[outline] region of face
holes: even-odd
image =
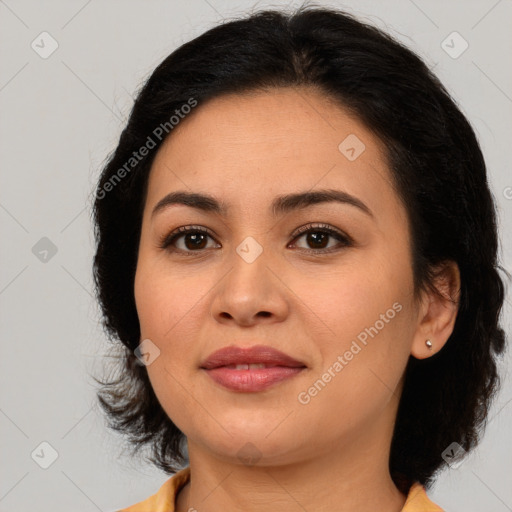
[[[140,242],[134,292],[141,329],[141,340],[149,339],[161,353],[146,366],[152,386],[164,410],[189,441],[220,458],[236,462],[248,441],[268,465],[296,462],[360,440],[370,442],[391,429],[405,369],[418,322],[418,309],[414,300],[412,266],[408,222],[405,209],[395,191],[380,141],[356,119],[312,89],[285,89],[221,97],[199,106],[176,127],[157,153],[149,177]],[[304,363],[306,369],[259,392],[231,391],[213,380],[200,365],[213,351],[231,345],[242,347],[269,345]],[[167,194],[178,191],[209,195],[227,209],[222,213],[181,204],[170,204],[153,214],[153,209]],[[271,208],[277,197],[328,190],[344,193],[345,201],[302,202],[297,208]],[[173,232],[178,236],[164,249],[159,242]],[[175,232],[190,227],[191,233]]]

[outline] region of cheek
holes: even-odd
[[[345,342],[354,338],[360,333],[378,322],[378,327],[383,328],[381,315],[385,316],[384,320],[391,320],[384,325],[389,326],[399,315],[396,310],[401,308],[394,303],[401,303],[402,298],[410,293],[407,276],[397,275],[388,268],[373,261],[372,265],[361,264],[349,266],[323,274],[317,273],[314,280],[307,280],[294,286],[294,290],[301,299],[316,315],[318,324],[329,328],[330,337],[335,341]]]
[[[328,279],[320,278],[301,289],[301,296],[315,314],[310,317],[323,328],[324,336],[317,339],[315,344],[320,352],[318,369],[314,377],[329,380],[328,369],[337,376],[328,385],[333,403],[355,408],[378,406],[385,396],[389,396],[399,381],[408,359],[413,332],[414,314],[412,300],[412,278],[406,270],[407,266],[392,265],[382,259],[373,259],[373,264],[355,265],[330,274]]]
[[[158,260],[148,265],[145,260],[141,259],[138,264],[134,286],[135,302],[141,330],[141,337],[153,339],[162,348],[169,343],[175,333],[184,326],[180,323],[186,319],[190,323],[189,316],[194,314],[194,309],[199,306],[198,300],[202,295],[202,285],[189,277],[181,277],[175,273],[171,274]]]
[[[190,395],[194,393],[194,380],[191,374],[195,367],[194,352],[189,345],[198,339],[197,326],[202,325],[207,314],[200,299],[211,286],[202,279],[195,282],[195,278],[181,276],[175,273],[171,275],[159,266],[158,262],[147,266],[145,259],[141,259],[137,268],[134,285],[135,300],[141,331],[141,340],[149,339],[158,347],[159,355],[146,367],[151,384],[164,409],[180,429],[180,419],[193,414],[193,408],[189,410],[191,406]]]

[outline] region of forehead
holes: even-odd
[[[379,202],[397,201],[382,142],[357,119],[317,90],[305,88],[283,88],[270,91],[260,91],[242,95],[225,95],[199,105],[175,127],[159,149],[152,166],[148,187],[147,206],[152,208],[164,195],[174,190],[186,190],[211,194],[223,198],[224,204],[260,208],[265,203],[270,203],[276,195],[319,188],[341,188],[347,193],[367,198],[378,210]]]

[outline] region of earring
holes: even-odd
[[[431,350],[432,350],[433,345],[430,339],[427,339],[425,343],[426,343],[426,344],[430,351]]]

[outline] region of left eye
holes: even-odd
[[[311,253],[328,253],[343,247],[348,247],[352,245],[352,240],[349,236],[344,234],[324,225],[318,226],[307,225],[294,234],[294,241],[299,239],[305,237],[307,243],[315,246],[311,249],[302,249],[303,251]],[[168,235],[164,235],[159,242],[159,248],[168,250],[171,252],[180,251],[184,253],[202,252],[205,248],[205,242],[208,237],[213,238],[209,231],[201,227],[181,227]],[[329,238],[334,238],[339,242],[338,247],[331,247],[326,250],[326,243]],[[184,248],[176,247],[176,242],[183,238],[184,244]]]
[[[339,242],[338,246],[351,246],[351,241],[349,237],[338,232],[330,228],[314,228],[314,227],[305,231],[295,238],[295,241],[305,236],[306,243],[313,245],[314,249],[306,249],[307,252],[331,252],[333,248],[332,246],[329,250],[322,250],[325,249],[329,238],[334,238]],[[333,249],[338,249],[335,245]]]

